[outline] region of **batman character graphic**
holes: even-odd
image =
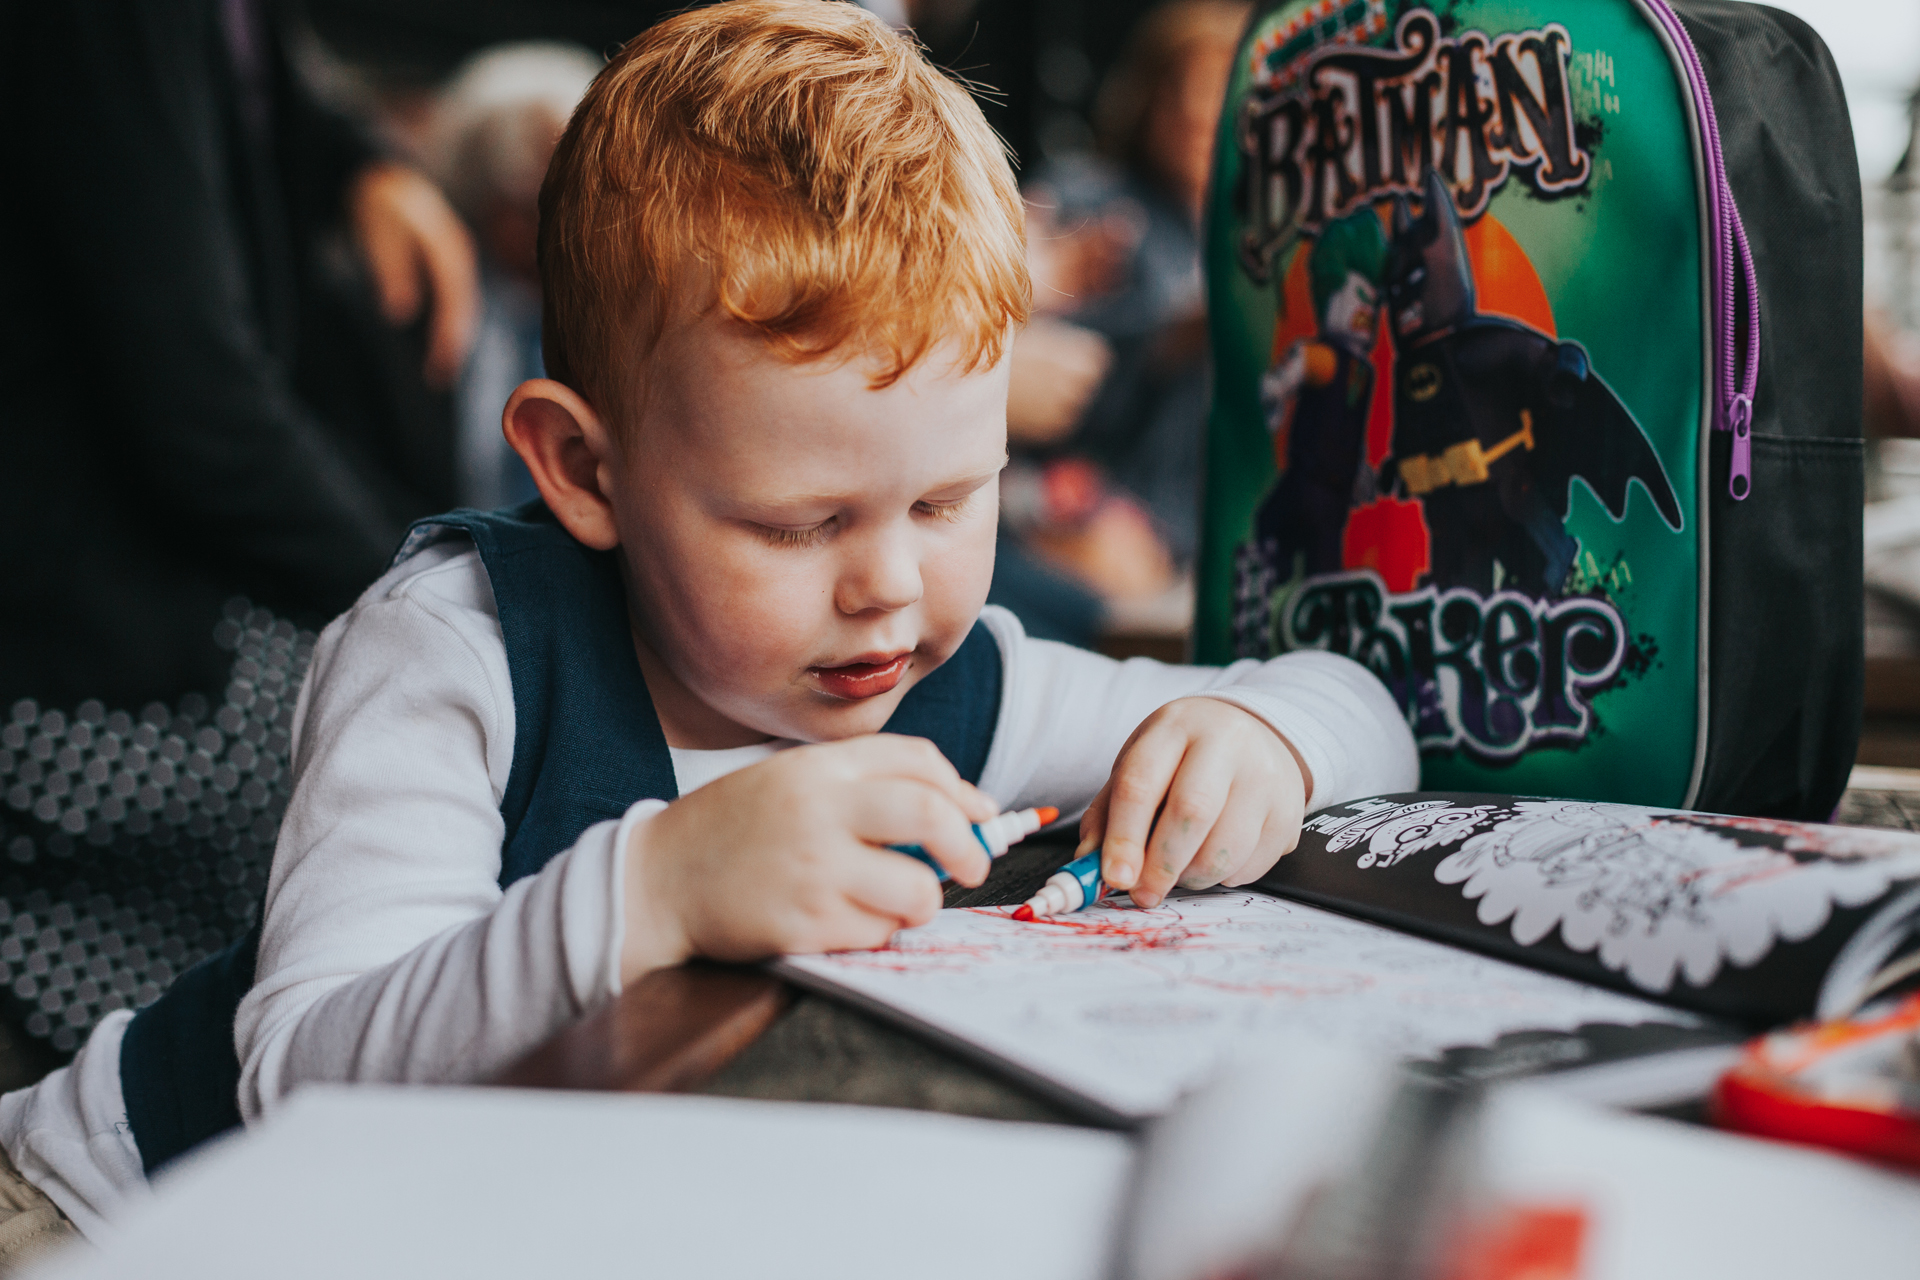
[[[1378,217],[1364,210],[1325,226],[1313,245],[1307,267],[1317,326],[1315,337],[1294,343],[1261,380],[1261,402],[1280,475],[1255,512],[1251,540],[1242,552],[1243,572],[1252,560],[1267,591],[1300,578],[1341,571],[1344,532],[1364,454],[1365,435],[1374,389],[1373,350],[1377,336],[1378,286],[1388,250]],[[1265,609],[1249,616],[1239,645],[1243,652],[1264,652]]]
[[[1438,173],[1428,172],[1421,215],[1415,217],[1405,196],[1396,197],[1385,275],[1388,321],[1395,353],[1393,424],[1389,454],[1377,475],[1378,486],[1420,501],[1429,535],[1429,571],[1423,582],[1441,589],[1466,587],[1485,596],[1502,587],[1540,598],[1560,595],[1580,545],[1565,529],[1573,478],[1583,479],[1614,520],[1624,519],[1630,481],[1639,480],[1665,523],[1678,532],[1683,518],[1665,470],[1639,425],[1591,366],[1586,350],[1507,318],[1478,312],[1471,266],[1457,213]]]

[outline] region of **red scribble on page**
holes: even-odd
[[[1137,909],[1104,908],[1093,914],[1042,917],[1020,922],[1023,928],[1054,928],[1082,937],[1114,940],[1123,943],[1117,950],[1155,950],[1177,947],[1188,941],[1204,937],[1205,931],[1193,929],[1176,917],[1171,920]],[[984,914],[993,914],[1012,921],[1012,917],[994,909],[975,909]]]

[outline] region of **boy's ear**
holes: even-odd
[[[575,391],[552,379],[534,379],[521,383],[510,396],[503,413],[503,434],[528,469],[545,503],[565,529],[583,544],[596,550],[610,550],[620,541],[608,491],[615,460],[611,436],[593,408]]]

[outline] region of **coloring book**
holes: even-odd
[[[886,950],[783,960],[785,976],[858,1002],[992,1062],[1085,1111],[1120,1124],[1163,1113],[1177,1097],[1235,1061],[1314,1039],[1407,1056],[1460,1055],[1519,1045],[1550,1067],[1738,1039],[1750,1029],[1847,1009],[1920,945],[1920,836],[1592,802],[1414,792],[1355,801],[1310,816],[1297,849],[1252,887],[1179,894],[1146,911],[1120,898],[1073,915],[1021,924],[1003,907],[947,910],[925,927],[901,932]]]

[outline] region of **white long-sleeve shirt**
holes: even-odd
[[[587,830],[540,872],[500,889],[503,823],[499,809],[512,759],[516,724],[506,655],[488,577],[468,542],[437,543],[394,568],[321,635],[294,719],[294,785],[271,871],[255,982],[236,1018],[242,1116],[257,1122],[303,1081],[469,1082],[485,1078],[620,992],[624,858],[630,832],[663,806],[649,800]],[[991,606],[981,616],[1002,652],[1002,704],[979,786],[1005,809],[1053,803],[1072,819],[1102,786],[1125,739],[1151,711],[1178,697],[1205,694],[1258,715],[1296,747],[1314,780],[1311,807],[1417,786],[1417,752],[1398,709],[1375,677],[1348,659],[1313,652],[1213,669],[1111,659],[1026,635],[1013,615]],[[117,1076],[124,1013],[104,1021],[72,1064],[33,1088],[0,1097],[0,1141],[17,1166],[93,1236],[145,1187]],[[671,751],[682,794],[793,744],[771,743],[722,751]]]

